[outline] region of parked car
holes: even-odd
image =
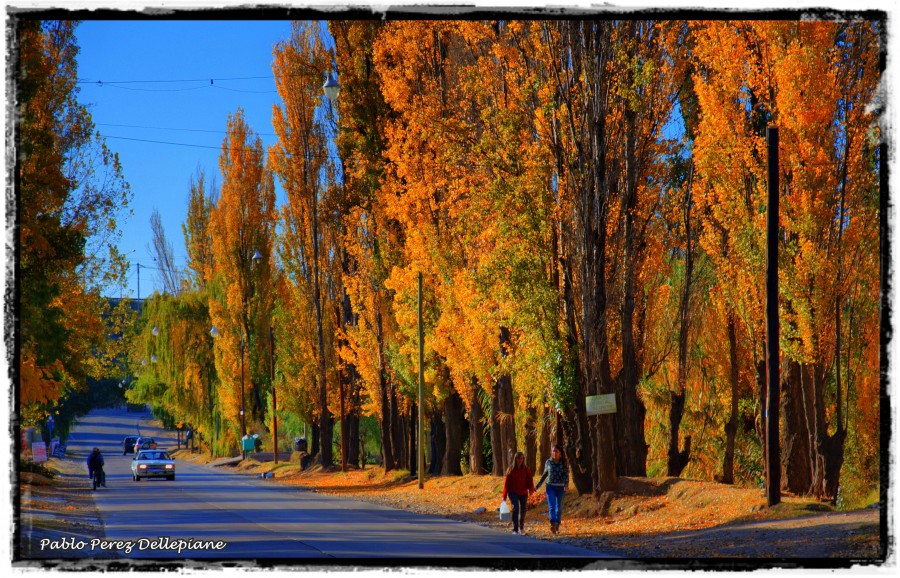
[[[155,450],[140,450],[136,452],[136,456],[132,461],[131,468],[134,481],[140,481],[141,478],[154,477],[164,477],[168,480],[175,480],[175,466],[174,461],[170,455],[166,451],[159,449]]]
[[[123,440],[122,444],[123,448],[123,455],[134,452],[136,443],[140,436],[126,436]]]
[[[150,437],[139,437],[135,444],[134,451],[136,454],[139,450],[152,449],[157,449],[157,444],[154,438]]]

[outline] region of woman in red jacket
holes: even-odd
[[[533,480],[533,474],[525,464],[525,455],[521,452],[517,452],[514,457],[506,476],[502,497],[502,501],[509,495],[512,508],[513,534],[525,535],[525,515],[528,495],[535,491]]]

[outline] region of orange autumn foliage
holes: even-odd
[[[215,347],[216,371],[222,382],[219,392],[222,414],[229,425],[228,434],[240,437],[240,412],[242,408],[242,385],[245,420],[249,427],[261,419],[265,409],[262,405],[263,392],[270,382],[268,367],[268,332],[273,304],[271,257],[273,252],[275,197],[272,175],[266,166],[262,141],[247,126],[242,109],[229,117],[227,135],[223,142],[220,165],[223,176],[220,196],[210,215],[215,288],[211,290],[209,308],[211,324],[220,332]],[[261,257],[253,259],[257,251]]]

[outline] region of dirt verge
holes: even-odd
[[[60,552],[66,552],[66,557],[91,557],[90,540],[104,537],[104,531],[82,463],[71,458],[51,458],[46,465],[47,469],[55,473],[52,479],[38,474],[21,472],[18,497],[20,508],[17,523],[17,536],[14,562],[26,563],[33,560],[60,559]],[[57,546],[65,540],[66,548],[50,548],[50,543],[55,542]]]

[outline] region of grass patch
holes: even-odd
[[[880,489],[877,485],[864,495],[845,493],[842,485],[838,501],[838,510],[843,511],[848,511],[860,509],[876,504],[880,501],[881,497]]]

